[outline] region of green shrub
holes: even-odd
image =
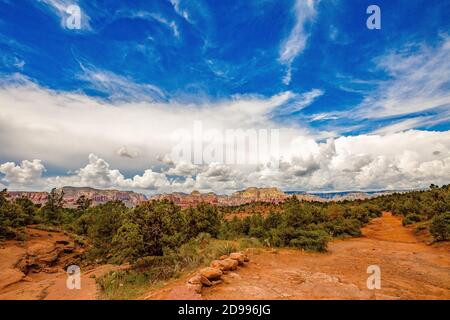
[[[430,229],[430,232],[435,239],[437,241],[441,241],[450,240],[450,212],[446,212],[438,215],[435,215],[431,221]]]
[[[346,237],[350,236],[351,237],[361,236],[361,222],[357,219],[349,219],[339,218],[331,221],[326,222],[324,225],[325,228],[331,236],[338,238]]]
[[[404,226],[419,222],[423,220],[423,217],[420,215],[413,213],[409,213],[411,214],[408,214],[403,218],[402,223]]]
[[[318,229],[316,230],[305,230],[299,231],[294,239],[290,240],[289,245],[294,247],[301,248],[308,251],[313,251],[322,252],[326,251],[329,238],[326,232],[322,230]]]

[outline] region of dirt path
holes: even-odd
[[[81,270],[81,288],[69,290],[66,285],[67,275],[64,268],[70,264],[80,252],[80,248],[73,246],[73,240],[68,236],[60,232],[51,232],[27,228],[28,240],[23,243],[16,241],[7,241],[0,246],[0,300],[37,300],[41,299],[58,300],[80,300],[97,298],[97,285],[94,276],[99,276],[110,270],[118,268],[117,266],[104,265],[90,270]]]
[[[450,299],[450,253],[449,246],[435,248],[418,241],[413,235],[411,230],[402,226],[400,218],[385,212],[381,218],[374,219],[372,223],[363,229],[363,237],[333,242],[329,244],[329,252],[325,254],[316,254],[287,249],[279,250],[275,253],[264,251],[258,254],[254,253],[248,266],[241,268],[236,272],[225,275],[223,284],[202,290],[202,299]],[[368,265],[378,265],[381,270],[381,290],[368,290],[366,282],[368,277],[367,270]]]

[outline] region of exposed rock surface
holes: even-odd
[[[45,299],[54,300],[84,300],[97,298],[97,285],[95,279],[112,270],[123,269],[128,266],[121,266],[103,265],[92,268],[81,266],[81,288],[77,290],[68,290],[67,285],[67,278],[66,267],[73,264],[79,264],[78,256],[83,249],[75,245],[70,237],[60,232],[52,232],[30,228],[26,228],[27,240],[23,242],[11,240],[0,243],[0,300],[20,299],[29,300]]]
[[[256,202],[260,202],[279,203],[284,201],[289,197],[280,190],[275,188],[248,188],[242,191],[238,191],[230,195],[217,195],[213,193],[202,193],[195,191],[189,194],[181,193],[176,193],[156,195],[150,199],[159,200],[165,199],[173,202],[183,208],[199,206],[197,205],[204,203],[213,204],[223,206],[236,206]]]
[[[199,272],[201,276],[203,276],[209,280],[218,280],[223,274],[223,272],[219,269],[214,268],[210,267],[208,267],[201,269]]]
[[[202,203],[205,203],[222,206],[237,206],[256,202],[271,203],[275,204],[283,202],[292,195],[286,193],[276,188],[259,188],[251,187],[244,190],[238,191],[230,195],[218,195],[212,192],[206,193],[201,193],[198,191],[194,191],[189,194],[176,192],[168,194],[159,194],[151,197],[150,200],[168,200],[184,208],[195,207]],[[77,199],[82,196],[92,200],[92,204],[96,205],[116,200],[123,201],[127,207],[134,207],[147,200],[145,195],[130,191],[108,190],[103,190],[86,187],[63,187],[57,191],[64,191],[64,202],[66,207],[75,207]],[[317,201],[319,202],[364,199],[379,196],[390,192],[382,192],[370,195],[362,192],[355,192],[328,198],[324,198],[320,196],[306,193],[302,193],[294,195],[301,201]],[[48,192],[34,192],[10,191],[8,193],[11,199],[22,197],[26,197],[36,204],[44,204],[47,202]]]
[[[108,190],[103,190],[86,187],[64,187],[56,190],[59,192],[64,191],[64,207],[75,207],[77,199],[81,196],[85,196],[87,198],[92,200],[92,205],[96,205],[112,201],[119,200],[129,207],[134,207],[147,200],[145,195],[130,191]],[[33,192],[12,191],[8,192],[10,198],[13,199],[23,197],[30,199],[33,203],[40,204],[44,204],[47,202],[48,194],[47,192]]]

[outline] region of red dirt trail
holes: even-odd
[[[450,299],[450,251],[448,245],[437,248],[421,242],[414,237],[411,229],[402,226],[400,218],[385,212],[380,218],[375,219],[363,229],[363,237],[330,242],[327,254],[304,253],[298,250],[278,250],[276,254],[266,251],[260,254],[253,254],[247,267],[240,268],[236,275],[226,275],[225,283],[214,287],[204,289],[202,293],[203,299]],[[369,265],[379,265],[381,272],[381,289],[368,290],[367,285],[367,278],[371,275],[366,272]]]
[[[334,241],[329,244],[327,253],[309,253],[294,249],[262,250],[255,249],[250,251],[250,261],[245,267],[239,267],[237,271],[228,273],[223,276],[223,283],[213,287],[203,288],[201,296],[186,293],[182,288],[187,276],[173,282],[160,289],[151,291],[144,296],[145,299],[223,299],[227,300],[246,299],[414,299],[450,299],[450,246],[447,242],[439,247],[427,245],[414,236],[411,228],[402,227],[401,218],[385,213],[381,217],[375,219],[363,229],[363,237]],[[381,271],[381,289],[368,290],[367,285],[368,274],[366,269],[371,265],[378,265]]]
[[[247,265],[223,276],[223,283],[210,288],[204,288],[200,298],[205,299],[450,299],[450,247],[448,243],[438,247],[428,245],[418,240],[412,233],[412,229],[403,227],[400,218],[385,212],[382,217],[375,219],[363,229],[363,237],[330,242],[326,254],[304,252],[292,249],[266,250],[258,249],[250,250],[250,261]],[[26,275],[16,267],[27,255],[49,257],[55,252],[56,242],[61,240],[72,241],[69,237],[61,233],[27,229],[30,238],[22,244],[17,241],[7,241],[0,245],[0,299],[98,299],[97,287],[93,275],[99,276],[118,267],[104,265],[88,271],[82,270],[80,290],[69,290],[66,286],[67,275],[62,266],[70,262],[65,255],[51,268],[51,272],[30,272]],[[186,298],[185,293],[173,289],[182,287],[188,276],[172,281],[162,288],[150,291],[141,297],[148,299],[179,299]],[[366,283],[368,277],[367,270],[368,265],[378,265],[381,270],[381,289],[369,290]]]

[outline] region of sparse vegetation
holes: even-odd
[[[417,230],[428,230],[436,242],[450,240],[450,185],[439,187],[432,185],[429,190],[392,194],[371,199],[339,202],[310,202],[300,201],[294,196],[281,204],[253,203],[236,207],[221,207],[205,204],[183,210],[167,200],[146,202],[135,208],[128,208],[119,200],[92,207],[89,199],[79,198],[74,209],[64,208],[62,195],[52,190],[47,203],[39,207],[26,198],[9,199],[6,190],[0,191],[0,239],[24,239],[21,229],[30,224],[37,224],[40,228],[63,229],[78,236],[88,250],[84,257],[85,261],[99,263],[131,263],[131,270],[113,272],[98,280],[106,298],[120,298],[136,296],[144,285],[155,284],[177,276],[181,273],[205,264],[219,256],[247,247],[291,247],[320,252],[326,251],[328,241],[339,238],[361,236],[361,227],[386,210],[403,217],[403,225],[414,224]]]

